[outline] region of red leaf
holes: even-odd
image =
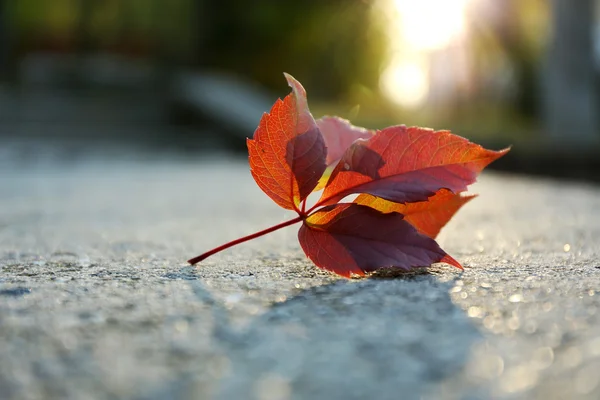
[[[443,261],[462,269],[459,263],[445,253],[433,239],[421,234],[398,213],[384,214],[369,207],[350,203],[344,203],[326,207],[314,213],[307,218],[300,229],[298,235],[301,246],[308,257],[319,267],[347,277],[353,274],[360,275],[386,267],[396,267],[408,270],[412,268],[428,266],[433,263]]]
[[[315,122],[308,108],[305,90],[294,78],[285,74],[293,92],[282,100],[277,100],[270,111],[264,114],[252,139],[248,139],[249,160],[252,174],[259,187],[281,207],[296,211],[297,217],[219,246],[189,260],[192,265],[230,247],[297,223],[302,222],[298,235],[302,247],[308,257],[319,267],[348,277],[354,274],[361,275],[385,267],[410,268],[426,266],[436,262],[444,262],[462,269],[461,265],[441,249],[433,239],[457,210],[471,198],[454,194],[465,190],[483,168],[509,150],[490,151],[448,132],[414,127],[396,126],[376,132],[353,126],[348,121],[335,117],[327,117]],[[321,199],[309,210],[305,209],[307,196],[322,185],[324,189]],[[353,193],[362,193],[354,203],[334,204]]]
[[[298,210],[299,205],[312,191],[317,184],[326,167],[325,161],[326,155],[326,149],[324,140],[308,108],[305,91],[301,84],[289,75],[285,74],[286,79],[293,90],[284,100],[277,100],[270,112],[263,115],[253,138],[247,140],[251,172],[259,187],[280,206],[287,209]]]
[[[346,196],[355,193],[367,193],[398,203],[425,201],[443,187],[456,193],[466,190],[467,186],[475,181],[476,177],[483,168],[506,153],[509,149],[498,151],[487,150],[447,131],[435,131],[428,129],[415,127],[395,126],[378,131],[373,137],[367,140],[357,140],[344,154],[334,170],[317,205],[325,205],[334,204]]]
[[[367,194],[362,194],[355,199],[354,203],[368,206],[384,213],[396,212],[404,215],[404,219],[416,228],[419,232],[432,238],[436,237],[441,229],[461,207],[477,195],[467,195],[455,194],[443,188],[437,193],[426,201],[406,204],[392,202]]]
[[[317,120],[316,122],[324,138],[327,149],[327,155],[326,164],[329,165],[339,160],[352,143],[358,139],[367,139],[374,135],[375,131],[352,125],[348,120],[333,116],[326,116]]]

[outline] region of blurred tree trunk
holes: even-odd
[[[93,40],[90,32],[90,28],[92,19],[92,15],[96,5],[97,0],[79,0],[77,28],[75,47],[75,52],[77,56],[75,61],[71,66],[71,75],[72,79],[71,83],[73,87],[79,89],[86,86],[86,84],[90,81],[87,75],[85,66],[90,52],[92,49]]]
[[[9,79],[11,67],[11,62],[10,58],[11,52],[11,33],[9,28],[8,7],[7,1],[3,0],[0,0],[0,82]]]
[[[520,114],[529,118],[537,118],[539,114],[539,81],[536,79],[539,67],[535,53],[531,51],[531,46],[525,41],[522,23],[519,19],[519,15],[522,11],[522,0],[496,0],[495,10],[498,20],[495,24],[486,25],[485,29],[491,29],[501,45],[503,51],[510,61],[514,70],[514,77],[516,85],[512,107]]]
[[[552,26],[553,30],[546,61],[544,89],[544,115],[546,131],[553,141],[573,147],[581,147],[597,142],[600,138],[598,134],[598,102],[593,50],[594,0],[552,0]]]

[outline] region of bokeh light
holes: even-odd
[[[381,91],[388,99],[401,106],[412,108],[420,106],[426,101],[429,90],[428,70],[426,65],[418,60],[405,60],[401,57],[396,57],[386,68],[381,75],[380,82]]]
[[[400,24],[403,43],[417,50],[433,50],[445,47],[465,33],[465,12],[468,0],[393,0],[392,4],[400,18]]]
[[[459,46],[465,40],[467,32],[466,13],[469,0],[424,0],[420,1],[402,0],[382,0],[382,8],[387,18],[388,27],[389,61],[383,70],[380,79],[380,88],[383,95],[395,104],[405,108],[419,108],[428,100],[431,87],[430,66],[432,54],[452,46]],[[454,79],[451,75],[444,80]],[[449,64],[449,70],[455,70]]]

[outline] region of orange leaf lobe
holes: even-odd
[[[308,108],[305,90],[294,78],[286,74],[286,78],[293,91],[283,100],[276,101],[269,113],[264,113],[252,139],[247,140],[251,173],[259,187],[281,207],[292,210],[298,210],[299,205],[312,191],[325,169],[326,148],[324,140]]]
[[[475,195],[467,195],[455,194],[446,189],[442,189],[426,201],[405,204],[392,202],[367,194],[362,194],[355,199],[354,203],[368,206],[384,213],[396,212],[404,215],[404,219],[416,228],[419,232],[432,238],[435,238],[456,212],[465,204],[477,196]]]
[[[365,140],[356,140],[344,154],[331,175],[318,204],[323,205],[335,204],[345,196],[356,193],[367,193],[390,201],[402,203],[425,201],[439,190],[444,188],[456,193],[466,190],[467,186],[475,181],[476,177],[485,166],[505,154],[509,150],[495,151],[487,150],[447,131],[434,131],[430,129],[414,127],[394,126],[377,132],[372,138]]]

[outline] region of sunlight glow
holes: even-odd
[[[450,44],[453,40],[465,33],[465,11],[468,0],[393,0],[393,5],[400,17],[401,31],[404,42],[417,50],[433,50],[442,48]]]
[[[415,108],[423,104],[426,100],[429,90],[429,86],[426,66],[414,61],[408,61],[397,59],[391,62],[384,71],[380,78],[380,87],[383,93],[387,98],[400,106],[411,108]]]
[[[380,87],[382,94],[395,103],[405,108],[417,108],[423,105],[428,99],[432,85],[429,69],[432,53],[446,49],[453,45],[459,44],[466,38],[466,13],[468,3],[475,0],[381,0],[388,23],[388,33],[390,61],[383,71],[380,77]]]

